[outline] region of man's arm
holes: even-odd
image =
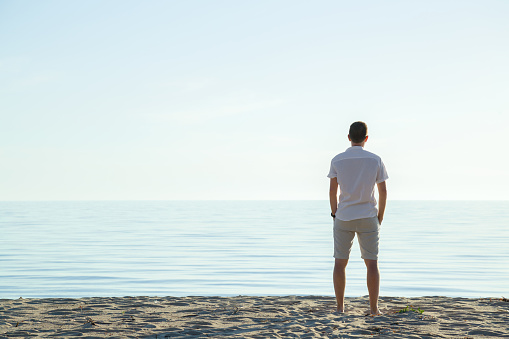
[[[380,225],[382,222],[385,210],[387,198],[387,195],[386,182],[384,181],[379,183],[378,182],[377,186],[379,194],[378,205],[378,218]]]
[[[335,177],[330,179],[330,186],[329,195],[331,210],[332,214],[336,214],[337,209],[338,205],[337,197],[338,189],[338,185],[337,178]]]

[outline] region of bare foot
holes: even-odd
[[[344,307],[341,308],[339,307],[338,306],[336,312],[339,313],[344,313],[345,311]]]
[[[379,309],[375,309],[377,310],[372,311],[374,310],[371,310],[370,315],[373,316],[377,316],[382,315],[382,314]]]

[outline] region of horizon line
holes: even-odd
[[[181,201],[197,202],[202,201],[210,202],[215,201],[229,201],[227,202],[236,201],[247,201],[245,202],[254,201],[327,201],[328,203],[328,199],[98,199],[94,200],[88,199],[80,199],[58,200],[0,200],[0,204],[2,202],[100,202],[98,201],[107,202],[141,202],[170,201],[174,202]],[[509,199],[388,199],[388,201],[457,201],[459,202],[466,201],[464,202],[471,201],[469,202],[480,201],[486,202],[491,201],[509,201]]]

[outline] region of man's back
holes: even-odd
[[[339,202],[336,217],[341,220],[347,221],[377,216],[376,200],[374,196],[374,188],[375,184],[385,181],[388,177],[385,167],[379,156],[370,152],[366,151],[360,146],[352,146],[344,152],[337,155],[332,159],[330,170],[328,177],[332,178],[336,177],[340,188]]]

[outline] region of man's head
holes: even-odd
[[[364,122],[358,121],[351,124],[348,137],[352,144],[365,144],[363,143],[367,141],[367,126]]]

